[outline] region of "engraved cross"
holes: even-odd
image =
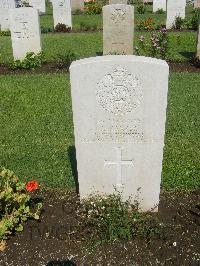
[[[118,187],[122,187],[123,186],[122,183],[122,167],[125,166],[133,166],[131,167],[135,166],[133,164],[133,160],[123,160],[122,157],[122,148],[120,147],[115,147],[117,154],[117,159],[114,161],[109,161],[105,160],[104,162],[104,166],[115,165],[117,166],[117,182],[116,186]]]

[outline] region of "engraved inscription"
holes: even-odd
[[[143,140],[143,132],[141,120],[137,119],[138,120],[130,120],[126,121],[115,119],[109,119],[105,120],[99,120],[96,126],[96,133],[95,133],[97,142],[98,141],[102,141],[129,142],[142,142]]]
[[[111,74],[107,74],[97,85],[96,91],[96,95],[97,101],[104,110],[115,115],[124,115],[131,112],[137,108],[141,104],[142,94],[141,85],[139,79],[131,74],[123,67],[117,66]]]
[[[112,161],[105,160],[104,163],[104,167],[107,166],[111,167],[112,166],[116,166],[117,168],[117,181],[116,186],[117,188],[121,188],[123,186],[122,173],[122,167],[125,166],[129,166],[133,167],[133,160],[123,160],[122,152],[123,148],[119,147],[115,147],[116,153],[116,160]]]
[[[34,33],[31,28],[30,22],[28,20],[27,16],[24,14],[20,14],[22,15],[17,16],[15,19],[18,26],[19,31],[15,31],[13,32],[14,34],[14,38],[19,39],[27,39],[32,38],[34,37]]]
[[[117,24],[122,22],[122,21],[126,19],[126,9],[123,7],[113,7],[113,9],[111,13],[111,20],[114,21],[112,22]]]

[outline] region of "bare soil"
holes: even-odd
[[[36,74],[55,73],[68,73],[69,71],[69,66],[60,66],[59,64],[55,63],[46,63],[39,68],[33,69],[32,70],[28,69],[24,69],[12,70],[9,66],[5,65],[0,65],[0,75],[22,74]],[[193,72],[200,73],[200,67],[195,67],[192,63],[188,62],[173,62],[169,61],[168,63],[170,67],[170,71],[175,72]]]
[[[85,226],[79,214],[80,207],[79,199],[75,192],[43,191],[33,197],[42,199],[44,205],[40,222],[32,221],[26,223],[24,231],[12,236],[7,242],[7,247],[4,252],[0,252],[0,266],[25,266],[76,265],[124,265],[128,266],[137,265],[174,265],[181,266],[183,265],[200,266],[200,191],[195,191],[189,194],[174,192],[162,192],[160,200],[159,213],[153,214],[158,220],[158,222],[164,224],[167,229],[162,237],[153,237],[149,239],[138,237],[133,238],[130,240],[116,241],[113,243],[99,243],[93,239],[92,228]]]

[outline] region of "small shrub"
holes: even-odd
[[[139,213],[137,209],[138,209],[137,202],[135,202],[135,205],[131,204],[130,201],[122,202],[121,198],[121,194],[117,193],[119,194],[114,194],[103,197],[98,195],[91,197],[83,202],[83,218],[86,224],[87,225],[94,230],[94,234],[103,241],[114,241],[118,239],[129,239],[136,236],[149,238],[153,235],[158,234],[162,231],[162,227],[154,222],[149,215],[143,213]]]
[[[55,60],[56,60],[59,67],[60,68],[69,68],[69,67],[73,61],[77,60],[78,59],[76,54],[70,50],[65,54],[63,55],[64,54],[60,55],[62,54],[56,56]]]
[[[174,28],[178,30],[182,29],[183,28],[184,28],[185,21],[186,20],[180,17],[176,17],[175,20]]]
[[[197,30],[199,26],[199,15],[200,14],[196,13],[191,17],[193,18],[188,19],[185,24],[186,24],[186,25],[188,29]]]
[[[149,40],[143,36],[140,36],[139,39],[139,43],[135,50],[137,55],[145,55],[147,56],[159,58],[166,59],[168,51],[168,37],[167,30],[164,28],[157,33],[153,33],[151,36],[150,40]]]
[[[85,5],[84,10],[86,14],[91,15],[101,14],[102,12],[102,5],[97,2],[89,1],[91,2],[87,2]]]
[[[149,19],[141,20],[139,21],[137,25],[138,29],[143,30],[152,30],[156,28],[156,25],[153,18],[147,18]]]
[[[141,3],[141,5],[140,3],[137,7],[137,12],[140,14],[144,14],[146,10],[146,9],[145,5]]]
[[[40,67],[41,67],[42,63],[44,63],[44,58],[42,53],[36,54],[32,52],[30,52],[26,55],[25,59],[21,60],[16,60],[10,65],[11,69],[15,70],[18,69],[34,69]]]
[[[96,24],[92,25],[90,25],[84,22],[80,22],[80,30],[83,31],[96,31],[97,29],[97,25]]]
[[[57,32],[71,32],[71,27],[68,26],[64,24],[60,23],[58,23],[55,27],[54,31]]]
[[[41,33],[48,33],[53,32],[53,29],[51,27],[47,27],[41,26]]]
[[[162,9],[163,8],[159,9],[155,12],[158,14],[164,14],[166,12]]]
[[[0,239],[5,239],[14,232],[23,230],[23,224],[28,218],[32,218],[37,220],[39,219],[40,211],[42,204],[38,203],[33,206],[33,201],[31,201],[31,197],[29,192],[34,190],[39,187],[37,181],[31,181],[26,184],[17,178],[12,171],[3,168],[0,172]]]
[[[11,36],[11,34],[10,30],[3,30],[5,31],[0,31],[0,36]]]

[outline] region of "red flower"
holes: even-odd
[[[30,181],[26,184],[26,190],[29,192],[33,191],[39,188],[39,185],[37,181],[32,180]]]

